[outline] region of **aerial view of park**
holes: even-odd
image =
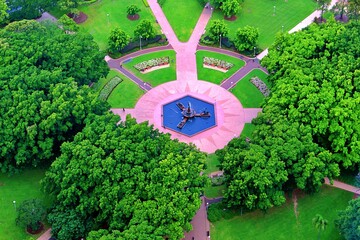
[[[117,239],[132,240],[162,239],[175,240],[301,240],[305,239],[346,240],[360,239],[360,75],[360,1],[356,0],[44,0],[31,1],[0,0],[0,240],[113,240]]]

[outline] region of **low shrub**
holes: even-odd
[[[233,64],[225,61],[223,60],[221,60],[209,57],[204,57],[203,60],[203,64],[211,66],[213,66],[221,68],[228,70],[232,67],[233,67]]]
[[[270,91],[264,82],[257,77],[252,77],[254,78],[251,78],[250,82],[266,97],[268,97],[270,93]]]
[[[162,58],[157,58],[142,62],[141,62],[137,64],[133,67],[139,71],[143,71],[149,68],[163,65],[168,64],[169,64],[169,57],[160,57]]]
[[[115,88],[115,87],[123,81],[122,79],[116,76],[110,80],[103,88],[100,92],[99,97],[100,99],[105,101],[107,100],[111,93]]]

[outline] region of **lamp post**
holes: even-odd
[[[13,204],[16,212],[16,201],[14,199]]]
[[[221,47],[221,34],[218,36],[220,36],[219,39],[220,45],[220,49]]]
[[[276,6],[274,6],[273,9],[273,14],[275,17],[276,13]]]
[[[109,13],[107,13],[107,21],[109,25]]]
[[[282,34],[284,31],[284,26],[282,24]]]
[[[140,50],[142,50],[141,43],[142,36],[140,34],[140,39],[139,37],[140,41]]]
[[[254,58],[256,55],[256,47],[254,47]]]

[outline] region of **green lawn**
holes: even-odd
[[[228,78],[245,65],[245,63],[243,60],[226,55],[218,53],[207,51],[197,51],[196,56],[197,65],[198,79],[199,79],[211,82],[217,84],[221,84],[222,81]],[[216,70],[205,68],[203,66],[203,57],[210,57],[229,62],[234,64],[235,65],[231,68],[225,73]]]
[[[194,29],[204,7],[196,0],[166,0],[162,8],[163,11],[166,17],[173,29],[179,40],[179,41],[184,42],[188,41]]]
[[[251,139],[252,138],[252,134],[255,128],[255,125],[254,125],[250,123],[245,123],[245,125],[243,131],[241,132],[241,136],[243,137],[247,137]]]
[[[236,84],[231,90],[234,95],[238,98],[244,108],[259,108],[263,102],[264,101],[264,97],[260,91],[250,82],[250,79],[255,76],[259,77],[268,87],[270,86],[266,79],[267,79],[267,74],[264,72],[258,69],[254,69]]]
[[[123,67],[132,72],[136,76],[144,81],[149,83],[150,85],[154,87],[167,82],[171,81],[176,80],[176,60],[175,51],[171,50],[165,50],[163,51],[155,52],[139,56],[124,64],[123,63]],[[157,70],[150,72],[144,74],[135,69],[133,66],[141,62],[157,58],[163,57],[167,57],[167,55],[170,59],[170,67]]]
[[[274,41],[276,33],[282,31],[282,26],[284,26],[284,31],[288,31],[298,24],[315,10],[317,6],[315,0],[302,0],[296,1],[292,0],[287,1],[281,0],[274,1],[264,0],[245,0],[242,6],[242,10],[237,15],[237,20],[232,22],[230,21],[226,21],[229,28],[229,37],[234,38],[237,29],[248,25],[253,26],[258,28],[260,34],[258,43],[260,48],[264,49],[270,46]],[[223,19],[223,15],[220,10],[216,10],[213,14],[211,20],[216,19]],[[274,14],[274,5],[275,7],[275,17]]]
[[[99,80],[93,87],[94,91],[99,93],[106,83],[116,76],[120,77],[123,81],[114,89],[107,100],[112,108],[134,108],[136,104],[139,99],[145,92],[141,89],[133,82],[123,74],[115,70],[110,70],[108,76]]]
[[[146,7],[141,0],[123,0],[119,1],[109,0],[101,0],[92,4],[79,7],[79,10],[85,13],[89,17],[84,23],[80,24],[81,27],[90,33],[98,44],[101,50],[105,50],[107,47],[107,43],[110,32],[114,27],[119,27],[132,37],[134,34],[134,30],[139,22],[143,19],[148,19],[154,22],[154,26],[158,34],[160,34],[160,26],[155,22],[155,18],[152,13],[150,9]],[[135,21],[128,20],[127,15],[127,6],[132,5],[130,4],[134,4],[141,9],[140,15],[140,19]],[[64,13],[56,9],[50,12],[53,13],[56,17],[60,17]]]
[[[317,232],[312,224],[312,219],[317,214],[321,214],[329,223],[328,227],[322,235],[322,239],[338,240],[342,239],[334,225],[334,220],[336,219],[338,211],[345,209],[353,195],[352,193],[326,186],[325,185],[320,192],[315,194],[299,198],[297,208],[298,218],[295,217],[294,210],[294,205],[292,201],[288,202],[283,206],[270,209],[266,214],[260,211],[248,213],[227,220],[223,219],[211,224],[211,239],[216,240],[236,240],[240,239],[247,240],[265,240],[269,239],[284,240],[292,240],[317,239]]]
[[[0,239],[10,239],[17,240],[28,239],[31,235],[26,233],[25,229],[16,225],[15,223],[16,213],[15,206],[13,203],[14,200],[17,207],[25,200],[35,198],[43,200],[45,205],[50,206],[48,201],[40,190],[40,181],[44,176],[45,170],[24,170],[24,172],[14,175],[10,177],[4,174],[0,174],[0,204],[1,208],[0,213]],[[35,239],[41,234],[36,235],[32,235]]]
[[[220,163],[216,154],[215,153],[207,155],[206,164],[207,169],[204,172],[205,175],[207,175],[213,172],[218,171],[219,171],[219,167],[218,166]]]
[[[222,197],[226,188],[225,185],[221,185],[219,186],[209,186],[205,188],[204,193],[207,198],[211,198]]]

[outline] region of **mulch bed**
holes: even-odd
[[[77,17],[73,18],[73,15],[69,13],[69,14],[66,15],[71,18],[78,24],[82,23],[86,21],[88,17],[85,13],[81,12],[80,13]]]
[[[138,14],[134,14],[136,15],[127,15],[127,18],[132,21],[138,20],[140,17],[140,15]]]
[[[229,18],[225,16],[224,17],[225,20],[230,21],[234,21],[238,18],[235,16],[236,15],[232,16]]]
[[[44,224],[40,222],[39,223],[40,226],[39,229],[35,231],[30,228],[28,228],[26,229],[28,233],[33,234],[33,235],[36,234],[40,233],[44,228]]]

